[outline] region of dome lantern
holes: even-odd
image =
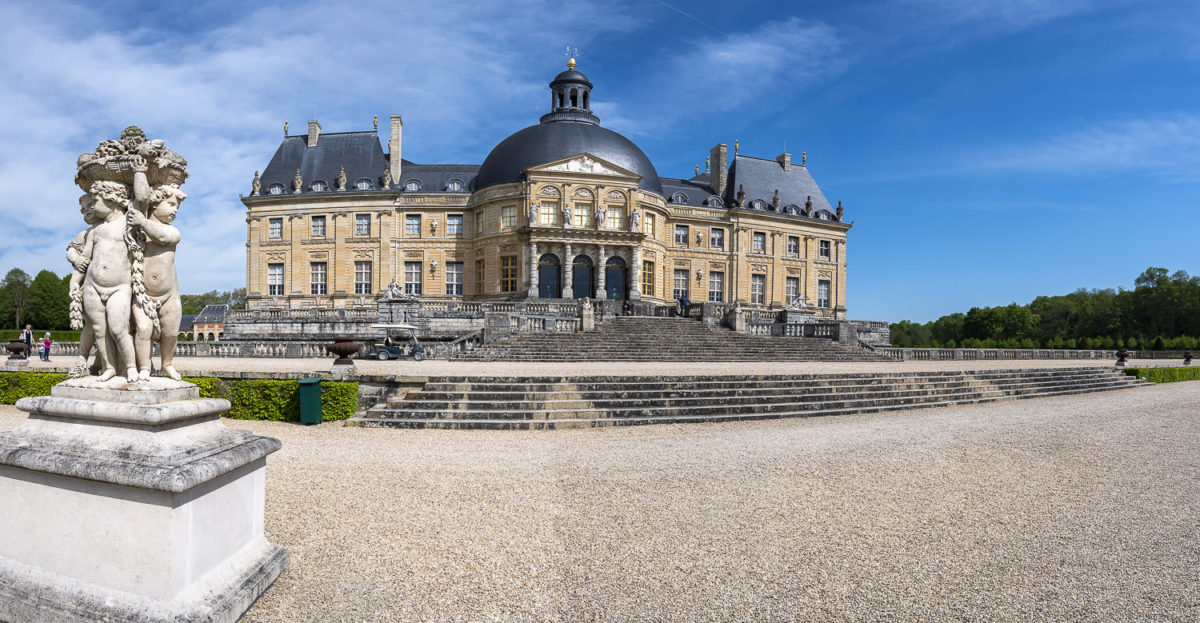
[[[580,72],[575,70],[575,58],[570,58],[567,70],[558,74],[549,85],[552,97],[551,112],[540,118],[543,123],[555,121],[571,121],[595,124],[599,125],[599,120],[592,112],[590,106],[590,92],[593,86],[586,76]]]

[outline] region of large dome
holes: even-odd
[[[632,141],[617,133],[597,125],[572,121],[549,121],[520,130],[500,142],[489,154],[483,162],[475,180],[475,191],[495,185],[520,181],[524,178],[524,169],[583,153],[587,153],[640,175],[639,188],[661,195],[663,191],[656,170],[646,155]]]
[[[639,188],[662,195],[663,191],[656,170],[643,152],[632,142],[620,134],[599,126],[599,121],[590,110],[590,92],[593,85],[583,74],[575,70],[575,60],[571,59],[568,70],[559,74],[550,84],[552,99],[552,111],[543,116],[540,123],[512,134],[493,148],[482,164],[475,179],[475,191],[495,185],[522,181],[527,168],[587,153],[640,175]]]

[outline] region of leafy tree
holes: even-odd
[[[57,330],[69,328],[69,312],[70,298],[67,284],[55,274],[48,270],[41,270],[33,280],[29,288],[29,322],[41,329]]]
[[[12,268],[0,283],[0,307],[3,313],[3,324],[22,328],[29,301],[30,276],[20,268]]]

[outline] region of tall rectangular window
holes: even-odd
[[[474,214],[474,236],[477,237],[484,233],[484,210],[479,207]]]
[[[445,282],[447,295],[463,295],[463,289],[464,266],[462,262],[446,262],[446,269]]]
[[[753,232],[752,237],[752,251],[756,253],[766,253],[766,234],[763,232]]]
[[[656,236],[656,215],[649,213],[645,213],[644,218],[645,218],[644,225],[644,232],[648,237],[653,238]]]
[[[371,229],[370,214],[355,214],[355,236],[369,236],[371,233]]]
[[[421,226],[422,218],[420,214],[408,214],[405,218],[405,234],[408,236],[419,237],[421,234]]]
[[[689,227],[685,225],[675,225],[674,243],[679,246],[687,246],[688,244]]]
[[[327,266],[326,262],[310,262],[310,294],[315,295],[323,295],[327,294]]]
[[[831,246],[830,241],[826,240],[820,240],[819,243],[819,255],[820,259],[828,260],[831,259]]]
[[[461,237],[463,233],[463,216],[460,214],[456,215],[452,214],[446,216],[446,235],[454,237]]]
[[[793,256],[799,256],[799,237],[795,236],[789,236],[787,240],[787,254]]]
[[[268,264],[268,295],[273,296],[280,296],[284,294],[284,265],[281,263]]]
[[[516,256],[501,256],[501,270],[500,279],[502,292],[515,292],[517,288],[517,281],[518,265]]]
[[[766,275],[762,274],[753,274],[751,277],[751,303],[760,305],[765,303],[765,289]]]
[[[510,230],[515,228],[516,220],[516,206],[501,206],[500,224],[501,230]]]
[[[484,259],[479,259],[475,261],[475,294],[483,294],[485,290],[485,274],[486,264]]]
[[[716,249],[725,249],[725,229],[713,228],[710,233],[710,247]]]
[[[283,218],[271,218],[268,220],[269,226],[268,232],[269,238],[276,239],[282,238],[282,230]]]
[[[592,226],[592,204],[588,203],[576,203],[574,206],[574,212],[573,225],[577,227],[584,228]]]
[[[538,216],[538,224],[548,226],[555,226],[560,224],[561,213],[557,202],[544,201],[539,205]]]
[[[724,272],[714,271],[709,271],[709,289],[708,300],[711,302],[723,302],[723,295],[725,276]]]
[[[818,307],[823,308],[830,308],[830,280],[818,280]]]
[[[311,237],[326,237],[326,216],[311,216]]]
[[[641,276],[641,285],[642,295],[647,296],[654,296],[654,277],[655,263],[651,261],[643,261]]]
[[[625,210],[623,206],[615,205],[608,205],[606,212],[606,217],[607,221],[605,225],[608,229],[617,230],[624,230],[626,226],[625,223]]]
[[[673,299],[678,300],[688,294],[689,278],[688,280],[689,272],[687,269],[675,269],[673,276]]]
[[[422,294],[422,290],[423,270],[422,272],[423,263],[418,261],[405,262],[405,294],[418,295]]]
[[[354,261],[355,286],[354,284],[355,294],[372,294],[372,261]]]
[[[790,304],[794,302],[799,298],[800,294],[799,278],[790,276],[786,278],[786,290],[787,303]]]

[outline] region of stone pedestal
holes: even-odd
[[[288,565],[287,551],[266,541],[263,530],[266,456],[280,447],[279,441],[224,427],[218,416],[230,407],[223,399],[200,399],[195,385],[161,378],[129,385],[120,376],[103,384],[92,377],[65,381],[54,387],[51,396],[21,399],[16,405],[31,415],[23,425],[0,436],[0,608],[0,621],[236,621]]]

